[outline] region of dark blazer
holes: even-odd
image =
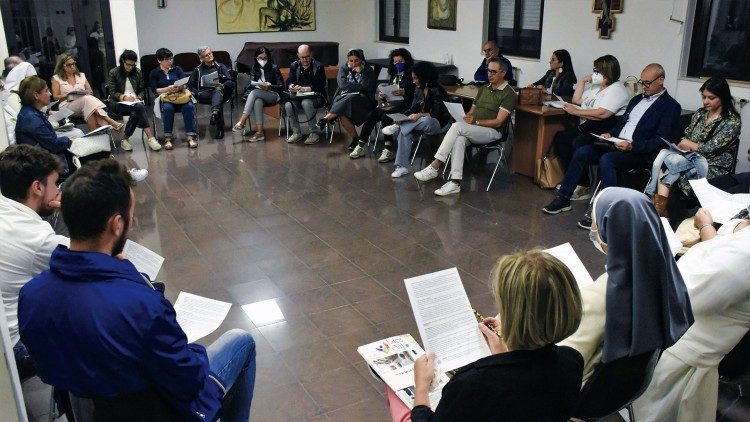
[[[429,89],[425,99],[422,88],[416,87],[414,91],[414,99],[411,105],[403,114],[408,115],[416,113],[430,113],[431,116],[439,121],[441,127],[446,125],[450,120],[451,117],[444,103],[448,99],[448,95],[442,86],[438,85]]]
[[[345,64],[341,65],[337,77],[338,90],[336,95],[357,92],[361,93],[373,103],[375,100],[375,93],[377,81],[373,70],[371,66],[365,62],[361,73],[357,77],[359,83],[348,77],[354,75],[354,72]]]
[[[265,78],[267,82],[271,83],[271,90],[280,94],[284,91],[284,81],[279,68],[277,65],[267,63],[263,69],[265,74]],[[259,64],[256,64],[251,71],[251,80],[256,82],[260,80],[261,76],[261,70]],[[245,94],[249,93],[253,89],[257,89],[259,88],[249,84],[246,89]]]
[[[664,143],[660,138],[671,142],[679,138],[679,118],[682,107],[665,90],[648,109],[637,123],[633,136],[632,153],[638,153],[642,154],[653,153],[665,147]],[[617,138],[628,120],[632,109],[645,97],[641,94],[631,98],[626,110],[609,133]]]
[[[201,62],[193,71],[187,84],[187,88],[195,95],[199,92],[208,89],[213,89],[213,87],[209,88],[202,86],[202,76],[205,74],[209,74],[213,72],[218,72],[220,78],[218,82],[222,83],[225,81],[234,81],[233,77],[226,66],[224,64],[214,61],[214,66],[210,67]]]
[[[561,96],[573,96],[574,92],[574,86],[577,81],[574,72],[569,71],[561,73],[556,81],[554,80],[555,70],[549,69],[541,79],[533,83],[534,86],[543,86],[547,88],[553,87],[552,93]]]
[[[326,84],[325,67],[318,61],[314,59],[311,61],[312,75],[311,80],[301,73],[301,68],[302,66],[299,60],[295,61],[291,64],[286,84],[287,86],[292,85],[310,86],[314,92],[321,94],[325,94]]]
[[[567,421],[575,409],[582,379],[583,358],[576,350],[565,346],[549,345],[541,349],[512,351],[483,358],[460,369],[444,387],[441,400],[434,413],[426,406],[415,406],[411,414],[413,422],[436,421],[521,421]]]
[[[121,67],[117,66],[109,71],[107,83],[109,90],[108,104],[110,108],[114,109],[115,105],[120,101],[120,96],[124,93],[126,82],[126,78],[129,79],[137,98],[143,100],[145,93],[141,71],[137,68],[134,68],[129,74],[125,74]]]

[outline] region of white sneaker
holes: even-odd
[[[366,148],[358,144],[355,148],[349,155],[351,159],[356,159],[365,156],[367,152]]]
[[[125,151],[132,151],[133,149],[132,145],[129,143],[128,139],[122,139],[120,144],[121,148]]]
[[[261,131],[262,132],[257,132],[248,139],[248,142],[253,143],[259,142],[261,141],[265,141],[265,137],[263,132]]]
[[[570,199],[571,201],[587,200],[591,198],[590,188],[588,187],[577,185]]]
[[[387,163],[393,160],[394,156],[394,154],[391,150],[386,148],[385,150],[384,148],[378,160],[379,163]]]
[[[397,166],[396,168],[391,175],[392,178],[398,178],[403,176],[409,173],[409,169],[405,167]]]
[[[303,136],[299,131],[293,131],[292,135],[290,137],[287,141],[287,143],[296,143],[302,140]]]
[[[392,135],[399,131],[399,125],[395,124],[393,124],[382,128],[382,133],[385,135]]]
[[[144,169],[136,169],[134,168],[129,171],[129,173],[132,179],[136,182],[140,182],[146,179],[148,175],[148,170]]]
[[[433,179],[438,176],[438,170],[434,169],[431,165],[429,165],[422,170],[418,172],[414,173],[414,177],[420,181],[428,181]]]
[[[154,151],[158,151],[162,148],[158,141],[153,137],[152,137],[147,140],[147,142],[148,146]]]
[[[306,145],[312,145],[317,143],[320,141],[320,137],[318,133],[316,132],[312,132],[307,138],[304,143]]]
[[[434,191],[434,194],[440,196],[445,196],[458,193],[460,192],[460,185],[451,181],[449,181],[438,189]]]

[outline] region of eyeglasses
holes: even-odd
[[[496,70],[488,69],[487,72],[488,74],[493,75],[497,74],[501,71],[500,70]]]
[[[598,74],[601,72],[596,68],[593,68],[592,71],[593,73]]]
[[[484,48],[486,49],[482,49],[483,54],[484,53],[488,53],[493,51],[493,48]]]
[[[654,79],[650,81],[644,81],[639,79],[638,82],[641,85],[645,88],[649,88],[654,82],[661,78],[663,78],[663,76],[659,76]]]
[[[72,62],[70,63],[65,63],[64,66],[67,67],[72,67],[76,66],[76,62]]]

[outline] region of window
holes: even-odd
[[[540,58],[542,23],[544,0],[491,0],[489,10],[488,39],[493,39],[500,45],[502,54],[532,58]]]
[[[382,41],[405,43],[409,43],[409,14],[410,0],[379,0],[379,40]]]
[[[750,81],[750,58],[748,54],[750,46],[750,2],[742,0],[697,0],[689,51],[687,71],[687,76],[696,77],[708,77],[715,76],[740,81]]]

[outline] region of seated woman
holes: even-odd
[[[714,229],[712,216],[701,208],[695,215],[695,224],[700,231],[702,242],[690,248],[677,263],[686,284],[695,318],[695,322],[675,344],[663,352],[657,365],[650,385],[643,395],[633,404],[638,421],[712,421],[716,419],[718,392],[718,366],[722,359],[746,334],[750,325],[750,286],[747,275],[750,271],[750,223],[747,210],[720,227],[718,231]]]
[[[693,319],[686,287],[672,254],[665,233],[658,216],[645,195],[627,188],[611,187],[603,190],[594,200],[590,238],[596,248],[606,254],[606,271],[592,284],[581,289],[584,307],[582,323],[574,334],[559,344],[579,350],[585,363],[583,380],[587,381],[599,363],[606,363],[628,356],[635,356],[658,349],[664,350],[674,344],[692,324]]]
[[[575,331],[581,319],[582,306],[579,291],[574,277],[563,263],[543,251],[534,250],[506,256],[500,259],[491,275],[492,291],[498,307],[498,317],[485,318],[478,326],[487,341],[492,354],[460,369],[443,388],[442,397],[434,412],[430,408],[428,393],[434,375],[436,355],[430,353],[417,359],[414,366],[415,386],[414,407],[411,413],[412,421],[445,420],[469,420],[473,421],[526,420],[566,421],[574,410],[580,385],[583,362],[579,353],[568,347],[559,347],[554,344]],[[490,330],[491,325],[501,336]]]
[[[549,94],[569,97],[574,95],[574,86],[577,80],[573,67],[570,53],[564,49],[553,51],[549,61],[550,68],[541,79],[529,86],[545,90]]]
[[[108,103],[113,111],[123,116],[130,116],[124,130],[125,137],[121,142],[121,147],[126,151],[132,151],[132,146],[129,141],[129,137],[134,133],[136,127],[142,128],[150,148],[154,151],[160,150],[161,146],[154,136],[150,126],[149,118],[143,101],[144,95],[143,79],[140,70],[136,67],[138,56],[133,50],[125,50],[119,57],[119,66],[110,70],[107,83],[109,90]],[[133,104],[122,104],[121,102],[134,102]]]
[[[739,135],[741,127],[741,119],[733,104],[729,86],[725,79],[713,77],[707,80],[700,88],[703,107],[692,116],[690,125],[686,128],[684,137],[676,146],[682,151],[677,151],[671,148],[662,150],[655,159],[652,169],[651,178],[645,190],[646,194],[651,197],[659,215],[668,218],[667,208],[668,196],[675,183],[686,196],[691,190],[688,179],[712,178],[730,173],[735,158],[729,148],[731,144]]]
[[[249,138],[249,142],[257,142],[265,140],[263,129],[264,117],[263,108],[275,104],[279,103],[284,87],[284,81],[277,65],[274,64],[268,49],[264,47],[259,47],[254,52],[255,62],[251,71],[251,78],[252,82],[261,82],[265,84],[254,86],[250,83],[245,92],[247,96],[243,112],[239,120],[232,129],[235,132],[244,133],[246,123],[249,118],[251,111],[254,113],[256,128],[255,134]]]
[[[580,125],[559,132],[554,136],[553,144],[556,152],[563,162],[564,166],[567,167],[575,151],[579,146],[591,143],[596,140],[590,133],[600,134],[608,132],[615,124],[618,116],[624,114],[630,97],[626,87],[619,80],[621,72],[619,62],[613,55],[606,55],[596,59],[593,63],[593,73],[583,77],[576,87],[571,103],[566,103],[563,108],[567,113],[580,118]],[[589,180],[585,179],[580,181],[570,200],[582,200],[591,198],[587,185]]]
[[[393,134],[398,132],[398,145],[395,163],[396,167],[391,176],[397,178],[409,173],[410,163],[409,157],[411,152],[412,142],[412,136],[418,133],[429,134],[437,133],[443,127],[450,122],[451,117],[443,102],[447,100],[447,94],[443,87],[438,83],[438,73],[434,65],[429,62],[420,62],[413,65],[411,78],[416,86],[414,98],[412,106],[403,113],[408,116],[409,120],[384,128],[383,132]]]
[[[113,129],[119,132],[124,128],[124,124],[117,122],[108,116],[103,102],[94,96],[91,88],[84,74],[77,70],[75,57],[65,52],[58,57],[51,83],[53,99],[60,101],[60,108],[67,107],[77,115],[82,116],[86,121],[89,132],[101,126],[111,125]]]
[[[150,86],[157,95],[166,94],[172,94],[184,92],[186,88],[185,84],[176,87],[175,82],[185,77],[183,70],[178,66],[173,66],[173,54],[169,49],[163,48],[159,48],[155,53],[159,66],[151,71],[149,76]],[[161,116],[164,126],[164,148],[172,151],[174,139],[173,134],[174,116],[175,112],[182,112],[187,138],[189,148],[197,148],[198,144],[197,139],[197,128],[195,114],[195,109],[192,101],[188,101],[183,104],[176,104],[165,101],[160,101],[160,106]]]
[[[333,99],[328,113],[316,123],[322,131],[327,124],[333,123],[339,117],[343,128],[352,139],[349,148],[353,150],[360,140],[355,127],[363,124],[370,112],[377,105],[374,96],[377,76],[370,66],[366,64],[363,51],[359,49],[352,49],[347,52],[347,63],[340,66],[337,77],[338,89]]]
[[[385,86],[398,86],[392,94],[398,96],[402,96],[403,100],[388,102],[385,94],[379,91],[378,95],[381,105],[370,112],[360,131],[363,137],[369,137],[376,123],[380,121],[383,128],[391,125],[394,121],[386,114],[395,113],[402,113],[412,105],[415,87],[412,78],[412,69],[414,62],[410,52],[402,47],[390,51],[388,62],[388,76],[391,83]],[[393,132],[388,132],[383,129],[384,141],[384,148],[378,160],[381,164],[392,161],[394,156],[392,151],[393,137]],[[361,140],[350,155],[350,158],[355,159],[366,155],[365,141]]]

